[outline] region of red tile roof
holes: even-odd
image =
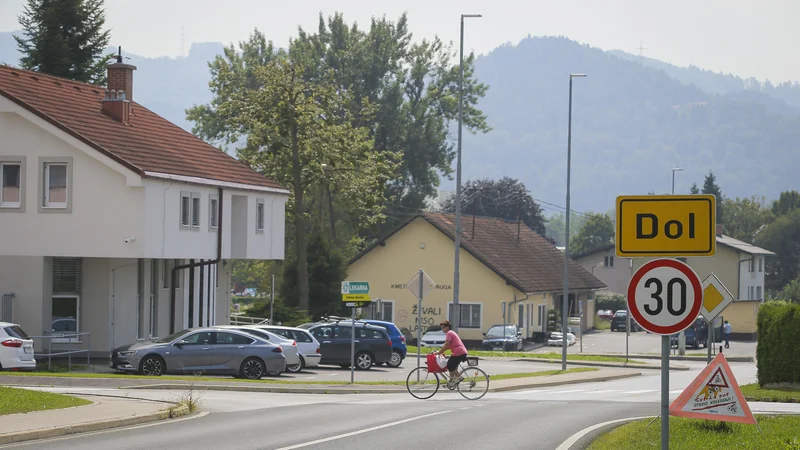
[[[562,291],[564,286],[564,253],[556,248],[552,243],[522,223],[519,229],[519,240],[517,222],[512,223],[498,218],[464,215],[462,219],[461,247],[523,293],[554,292]],[[450,214],[424,213],[409,220],[355,257],[350,263],[355,261],[415,219],[422,218],[446,235],[451,239],[455,238],[455,216]],[[569,290],[584,290],[601,289],[608,286],[570,259],[569,272]]]
[[[212,146],[132,100],[133,113],[127,125],[115,120],[102,112],[101,104],[105,88],[38,73],[0,65],[0,94],[122,164],[142,176],[149,172],[209,179],[217,181],[243,184],[252,186],[285,189],[277,183],[252,170],[249,166]]]

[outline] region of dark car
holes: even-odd
[[[406,338],[398,327],[392,322],[368,319],[362,321],[370,325],[379,326],[385,328],[392,342],[392,351],[391,360],[387,362],[387,366],[395,368],[400,366],[407,353]]]
[[[487,332],[483,333],[484,337],[482,344],[483,348],[487,350],[514,350],[519,351],[523,350],[524,345],[522,331],[514,324],[510,325],[493,325]]]
[[[621,331],[626,330],[627,326],[627,310],[617,310],[611,320],[611,326],[610,328],[612,332],[617,330]],[[630,332],[634,332],[642,330],[641,326],[637,324],[632,316],[630,319],[631,328]]]
[[[355,327],[355,368],[361,370],[369,370],[373,364],[383,364],[391,361],[393,347],[392,342],[385,328],[377,326],[356,322]],[[315,325],[308,330],[320,342],[321,359],[319,363],[325,365],[338,365],[344,368],[350,368],[351,350],[352,323],[337,322]]]
[[[694,322],[694,323],[684,330],[685,340],[686,346],[689,346],[695,349],[699,349],[701,345],[703,346],[707,346],[709,329],[706,321],[702,317],[698,317]],[[670,336],[670,343],[671,347],[678,347],[678,333],[677,333]]]

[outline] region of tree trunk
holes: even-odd
[[[308,311],[309,304],[307,250],[306,235],[303,187],[302,176],[302,168],[299,156],[299,146],[297,134],[297,124],[293,121],[291,128],[292,162],[295,208],[295,240],[297,260],[297,271],[298,305],[299,309]]]

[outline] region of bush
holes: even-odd
[[[595,311],[606,310],[610,310],[614,312],[618,310],[626,310],[626,300],[624,296],[619,294],[599,294],[595,296]]]
[[[770,383],[800,383],[800,348],[797,344],[800,340],[800,305],[782,301],[771,301],[763,304],[759,310],[757,318],[757,331],[758,335],[757,352],[757,377],[759,385],[763,386]]]

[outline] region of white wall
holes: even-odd
[[[628,284],[632,274],[630,266],[630,258],[620,258],[615,255],[615,248],[601,252],[594,253],[581,258],[576,261],[588,272],[589,272],[608,286],[606,290],[598,291],[598,293],[608,292],[626,295]],[[614,267],[609,267],[603,266],[606,257],[614,256]]]
[[[21,156],[25,158],[25,175],[23,185],[25,193],[24,212],[0,211],[0,252],[5,255],[36,256],[134,256],[143,252],[142,240],[126,245],[123,240],[130,236],[142,236],[144,231],[144,218],[138,205],[143,205],[144,189],[140,187],[128,187],[124,176],[81,150],[14,113],[0,112],[0,156]],[[39,157],[59,157],[72,158],[72,180],[68,187],[72,191],[71,212],[39,212],[42,178]]]
[[[764,267],[765,263],[763,255],[752,255],[744,253],[740,253],[741,262],[739,266],[739,276],[740,284],[739,299],[756,300],[765,299],[764,286]],[[750,265],[749,261],[743,262],[752,258],[753,260],[753,272],[750,272]],[[760,287],[760,296],[759,293],[757,287]],[[762,265],[759,267],[759,260]]]
[[[43,257],[16,257],[0,256],[0,295],[14,293],[15,297],[12,303],[12,320],[20,325],[29,335],[42,335],[46,322],[43,318],[43,299],[45,295],[49,296],[49,292],[45,294],[45,285],[43,276],[45,265]]]

